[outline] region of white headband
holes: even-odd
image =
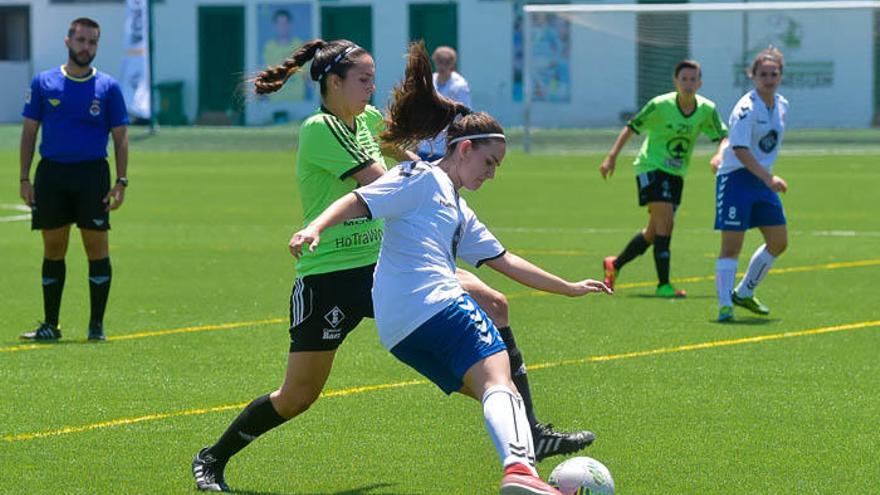
[[[505,135],[501,133],[484,133],[482,134],[477,134],[462,136],[453,139],[448,142],[448,146],[450,146],[461,141],[466,140],[487,139],[496,138],[501,139],[506,141]]]

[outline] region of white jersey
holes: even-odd
[[[505,254],[505,249],[481,222],[458,194],[449,178],[444,171],[425,162],[403,162],[369,185],[353,191],[367,207],[372,218],[385,218],[385,228],[372,291],[375,319],[382,344],[389,350],[430,318],[454,302],[464,291],[455,275],[456,255],[474,267]]]
[[[453,71],[445,84],[439,84],[438,79],[438,73],[433,73],[433,82],[438,94],[444,97],[463,104],[469,108],[471,107],[471,102],[469,86],[465,78],[457,72]],[[423,155],[444,155],[446,148],[446,134],[445,130],[433,138],[419,143],[418,152]]]
[[[718,171],[718,175],[724,175],[744,167],[733,151],[737,148],[748,148],[762,167],[771,172],[782,142],[789,105],[788,101],[781,95],[776,93],[773,108],[768,108],[761,99],[756,90],[752,90],[741,98],[734,107],[729,118],[729,144],[724,151],[722,164]]]

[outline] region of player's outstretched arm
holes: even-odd
[[[609,294],[614,293],[604,283],[594,280],[588,279],[576,282],[570,282],[544,270],[524,259],[510,252],[506,252],[501,257],[485,262],[488,266],[523,285],[546,292],[570,296],[581,296],[593,292],[603,292]]]
[[[629,126],[624,126],[612,147],[609,153],[600,166],[599,170],[604,180],[605,179],[611,177],[613,175],[616,164],[616,159],[622,149],[628,141],[634,132]]]
[[[365,204],[360,201],[355,194],[349,193],[334,202],[307,226],[294,234],[289,243],[289,248],[292,255],[299,259],[303,253],[303,246],[307,245],[310,252],[313,252],[320,242],[320,233],[327,228],[340,223],[346,220],[368,216],[369,212]]]

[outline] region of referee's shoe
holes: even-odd
[[[41,322],[35,331],[24,333],[20,335],[20,339],[27,340],[45,342],[53,342],[59,340],[62,336],[60,329],[56,327],[56,326],[46,322]]]
[[[226,461],[222,461],[207,452],[207,448],[202,448],[195,456],[192,463],[192,472],[196,482],[197,488],[202,491],[219,492],[229,492],[230,488],[226,483],[224,477],[224,472]]]
[[[547,424],[537,423],[532,430],[536,461],[540,461],[551,456],[574,453],[592,444],[596,437],[594,433],[585,430],[573,432],[561,432],[554,430],[553,424]]]

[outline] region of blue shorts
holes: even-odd
[[[744,231],[755,227],[781,225],[786,225],[786,219],[779,195],[766,186],[759,178],[746,169],[740,169],[733,172],[716,177],[716,209],[715,230],[730,231]]]
[[[392,354],[433,382],[448,395],[462,389],[464,373],[475,364],[492,355],[507,350],[494,324],[469,294],[463,294],[453,303],[420,326],[403,340],[391,349]]]

